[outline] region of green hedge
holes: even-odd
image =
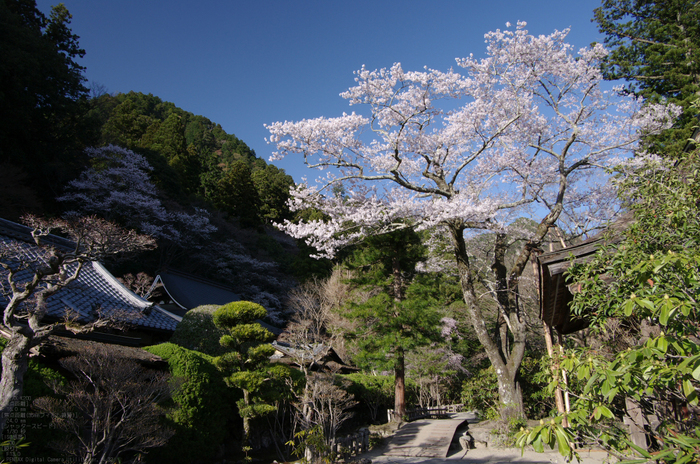
[[[148,457],[150,462],[186,463],[209,462],[214,458],[224,442],[233,424],[228,420],[233,417],[234,391],[226,386],[223,376],[213,364],[213,358],[206,354],[184,348],[173,343],[166,343],[144,348],[148,351],[166,360],[175,381],[181,383],[173,398],[174,410],[168,415],[176,432],[165,447],[151,451]]]
[[[214,312],[222,306],[217,305],[202,305],[187,312],[179,324],[170,340],[170,342],[191,350],[198,351],[213,356],[219,356],[230,350],[221,346],[219,341],[222,336],[228,333],[226,330],[218,328],[214,323],[213,316]]]

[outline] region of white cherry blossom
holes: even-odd
[[[517,403],[514,379],[525,348],[525,323],[517,303],[518,283],[533,250],[539,247],[551,227],[569,225],[577,231],[599,226],[619,209],[607,180],[612,167],[631,158],[643,136],[670,127],[680,110],[675,107],[648,103],[605,86],[598,66],[607,53],[600,44],[577,52],[565,41],[568,30],[537,36],[529,35],[522,21],[515,27],[486,33],[487,55],[482,60],[471,56],[456,60],[462,71],[405,71],[398,62],[388,69],[356,71],[356,85],[340,95],[356,108],[365,108],[349,115],[269,124],[270,142],[277,146],[273,159],[299,154],[308,166],[331,174],[313,184],[307,182],[292,191],[291,207],[298,209],[312,206],[324,213],[328,220],[280,224],[279,228],[317,248],[321,256],[333,256],[336,249],[369,236],[404,226],[444,233],[450,243],[472,325],[498,374],[500,399],[506,409]],[[493,299],[514,340],[507,351],[487,332],[474,287],[475,265],[465,246],[465,233],[491,231],[496,247],[502,247],[505,226],[521,216],[534,220],[538,229],[522,238],[523,247],[505,275],[495,276],[495,262],[484,268],[494,274]],[[335,187],[343,195],[331,195]]]

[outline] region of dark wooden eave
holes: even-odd
[[[606,230],[579,244],[555,251],[541,254],[537,257],[539,274],[540,290],[540,318],[550,326],[555,328],[561,335],[572,333],[587,327],[587,321],[583,318],[574,317],[571,313],[569,308],[573,295],[566,281],[566,272],[573,263],[583,263],[591,260],[602,244],[618,242],[621,238],[621,233],[633,220],[632,213],[626,213],[610,225]]]

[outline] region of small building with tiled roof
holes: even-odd
[[[330,372],[344,374],[358,372],[359,369],[345,364],[340,357],[331,346],[322,343],[300,346],[294,346],[290,343],[279,341],[273,341],[272,345],[275,349],[275,353],[270,357],[270,361],[274,363],[281,363],[293,366],[299,368],[301,363],[306,364],[310,371]]]
[[[167,298],[162,300],[162,306],[166,307],[171,312],[183,316],[188,311],[195,308],[212,305],[219,306],[232,302],[240,301],[241,297],[231,289],[220,283],[174,269],[168,269],[159,272],[152,285],[149,295],[153,294],[157,286],[161,284]],[[277,336],[282,333],[282,329],[260,320],[255,321]]]
[[[134,345],[144,345],[166,340],[171,336],[181,317],[153,304],[130,291],[120,282],[99,262],[93,261],[84,265],[77,279],[57,293],[47,299],[45,318],[48,322],[62,320],[68,312],[77,318],[78,323],[89,323],[100,317],[105,317],[117,321],[125,330],[105,332],[95,332],[84,336],[94,339]],[[29,261],[43,260],[42,253],[33,240],[30,228],[4,219],[0,219],[0,247],[12,247]],[[41,239],[52,246],[65,250],[73,249],[73,243],[61,237],[51,235]],[[29,269],[17,274],[18,281],[28,281],[34,275]],[[4,306],[9,302],[7,291],[0,291],[0,304]],[[2,285],[6,285],[6,271],[0,269],[0,277]]]

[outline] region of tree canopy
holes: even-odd
[[[601,33],[606,34],[605,43],[610,49],[610,53],[602,63],[602,70],[607,79],[623,79],[627,81],[629,91],[653,101],[667,100],[683,107],[683,113],[672,129],[657,137],[652,138],[651,148],[653,152],[668,156],[681,154],[697,123],[696,112],[690,107],[700,94],[700,2],[692,0],[667,1],[649,0],[604,0],[601,6],[595,10],[595,20]]]
[[[96,131],[87,117],[87,90],[84,84],[83,68],[78,61],[86,52],[79,47],[78,38],[70,29],[71,15],[62,3],[53,7],[49,19],[38,10],[33,0],[1,0],[0,5],[0,47],[3,57],[0,63],[0,162],[21,168],[27,177],[26,182],[40,198],[46,199],[59,188],[61,182],[73,175],[80,165],[80,153],[85,143],[91,143]]]
[[[221,126],[202,116],[194,115],[156,97],[136,92],[111,96],[106,94],[90,101],[92,116],[99,121],[101,129],[100,144],[119,146],[143,155],[152,167],[152,181],[165,195],[183,201],[194,196],[207,200],[217,208],[240,220],[243,225],[253,226],[289,218],[290,214],[286,202],[289,197],[289,188],[294,184],[293,179],[281,170],[256,157],[255,152],[233,134],[226,133]]]
[[[327,219],[296,223],[286,222],[282,228],[295,237],[302,238],[328,256],[338,248],[374,234],[408,226],[434,230],[449,237],[471,323],[496,370],[504,416],[522,413],[516,375],[525,350],[525,323],[517,300],[519,280],[532,253],[555,223],[576,229],[613,215],[615,203],[610,201],[612,191],[606,187],[604,169],[621,162],[620,156],[637,150],[642,134],[655,133],[671,125],[677,113],[661,105],[642,106],[636,98],[604,90],[599,66],[606,53],[602,44],[581,51],[578,57],[573,56],[564,30],[537,37],[529,35],[521,22],[515,28],[487,33],[487,57],[479,60],[472,57],[456,60],[466,75],[429,69],[421,72],[404,71],[400,64],[374,71],[363,68],[356,73],[357,85],[342,94],[350,103],[368,108],[368,116],[354,113],[335,118],[322,118],[270,124],[271,142],[277,145],[276,157],[299,154],[310,167],[327,171],[320,187],[301,185],[292,194],[298,208],[313,206],[323,212]],[[493,257],[494,301],[514,341],[504,353],[487,328],[475,286],[476,270],[465,245],[465,235],[487,232],[497,236]],[[538,224],[534,233],[525,234],[517,257],[509,267],[504,264],[505,224],[522,215],[531,217]],[[345,194],[330,196],[334,188]]]

